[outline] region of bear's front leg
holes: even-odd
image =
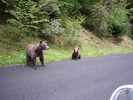
[[[32,62],[33,64],[33,68],[36,69],[37,69],[36,62],[36,58],[33,58]]]
[[[78,59],[81,59],[81,55],[79,55]]]
[[[42,66],[46,66],[44,64],[44,58],[42,54],[39,58],[42,65]]]
[[[76,56],[76,60],[78,60],[78,56]]]
[[[72,55],[72,59],[76,59],[75,55],[73,53]]]

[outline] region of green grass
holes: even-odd
[[[103,56],[108,55],[118,54],[129,53],[133,52],[133,48],[130,48],[121,47],[113,49],[111,47],[109,50],[109,48],[95,49],[97,48],[86,49],[82,49],[81,51],[83,59],[85,56],[85,58],[88,57]]]
[[[100,49],[93,48],[89,48],[85,47],[87,48],[83,48],[79,51],[81,51],[82,58],[90,57],[101,56],[107,55],[116,54],[126,53],[133,52],[133,48],[120,47],[113,49],[105,49],[105,48],[98,50]],[[22,50],[18,51],[11,51],[7,53],[8,52],[2,53],[4,52],[0,52],[1,56],[0,54],[0,66],[15,65],[19,64],[22,65],[26,63],[25,56],[25,50]],[[71,54],[72,56],[73,49],[71,49],[67,50],[56,47],[57,48],[49,47],[52,48],[46,51],[44,51],[45,62],[50,62],[55,61],[66,60],[71,59]],[[37,57],[37,63],[40,63],[39,59]]]
[[[25,53],[22,51],[10,51],[12,52],[8,52],[6,53],[0,52],[1,56],[0,54],[0,66],[13,65],[19,64],[23,64],[25,61]]]
[[[10,28],[8,30],[5,26],[1,26],[2,28],[2,30],[0,30],[0,66],[18,65],[22,65],[26,64],[25,51],[26,48],[28,44],[35,43],[39,43],[40,40],[45,40],[36,37],[28,36],[21,34],[22,32],[18,30]],[[87,39],[87,37],[88,35],[83,36],[83,33],[82,36],[81,42],[82,46],[80,49],[82,58],[91,57],[108,55],[125,53],[129,53],[133,52],[133,47],[128,47],[128,43],[126,46],[120,45],[116,44],[118,45],[113,44],[113,45],[110,43],[105,41],[103,42],[94,36],[93,35],[93,40]],[[55,44],[54,40],[52,41],[48,41],[48,46],[51,48],[48,50],[44,51],[44,57],[45,61],[43,62],[50,62],[55,61],[66,60],[71,59],[71,57],[73,50],[74,47],[72,46],[68,43],[66,47],[66,43],[64,47],[66,48],[63,48],[56,43],[58,43],[57,40]],[[39,59],[37,57],[37,63],[40,63]],[[98,40],[96,44],[94,40]],[[100,43],[100,47],[99,44],[97,45],[98,41]],[[72,41],[73,44],[73,40],[69,40]],[[85,41],[84,36],[86,39]],[[14,31],[9,31],[12,30]],[[92,35],[91,36],[92,38]]]
[[[0,53],[1,54],[0,57],[0,66],[14,65],[19,64],[24,64],[26,63],[25,50],[21,50],[19,51],[9,51],[11,52],[6,51],[5,53],[1,52]],[[46,51],[44,51],[45,62],[57,61],[69,59],[71,58],[71,54],[70,51],[64,50],[59,49],[57,50],[53,48],[51,49],[50,49]],[[40,63],[39,59],[37,57],[37,62]]]

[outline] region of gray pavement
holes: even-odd
[[[38,69],[36,70],[28,66],[16,66],[4,67],[0,68],[0,100],[109,100],[110,97],[112,93],[115,89],[121,85],[129,84],[133,84],[133,53],[129,53],[131,54],[124,54],[100,57],[86,58],[80,60],[74,61],[76,60],[70,60],[54,62],[45,63],[46,67],[42,67],[41,65],[38,65]]]

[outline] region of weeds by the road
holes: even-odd
[[[116,45],[117,44],[113,44],[107,41],[102,41],[94,35],[88,32],[83,29],[82,32],[85,34],[80,34],[83,36],[78,36],[80,37],[73,40],[73,38],[69,38],[65,36],[64,38],[58,39],[58,37],[53,39],[53,41],[48,41],[48,46],[51,48],[48,50],[44,51],[44,57],[45,61],[44,62],[58,61],[63,60],[71,59],[71,57],[74,47],[80,45],[81,56],[82,58],[89,57],[100,56],[107,55],[124,53],[133,52],[133,48],[132,47],[128,47],[128,44],[125,45],[127,46],[124,46],[120,44]],[[40,43],[38,42],[42,39],[35,37],[31,36],[27,36],[23,34],[22,35],[20,30],[18,30],[9,28],[8,30],[5,26],[1,26],[2,28],[2,30],[0,30],[0,66],[14,65],[21,64],[26,64],[25,51],[27,45],[33,43]],[[38,62],[40,63],[39,59],[37,57],[37,64]],[[80,42],[78,43],[77,44],[77,39]],[[76,40],[76,43],[73,42]],[[66,41],[68,42],[65,42]],[[73,44],[70,44],[71,43]]]
[[[0,54],[0,66],[14,65],[19,64],[26,64],[25,54],[25,50],[21,50],[19,51],[11,51],[7,53],[6,51],[6,53],[2,52],[0,52],[1,56]],[[120,48],[112,49],[104,49],[100,50],[93,48],[82,48],[81,51],[82,58],[89,57],[100,56],[107,55],[116,54],[125,53],[132,52],[133,50],[133,49],[129,48],[121,47]],[[55,48],[54,48],[50,47],[52,48],[46,51],[44,51],[44,54],[45,62],[57,61],[71,59],[71,56],[73,49],[66,50],[58,48],[59,49]],[[37,62],[40,63],[39,59],[37,57]]]

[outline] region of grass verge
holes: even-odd
[[[1,26],[2,30],[0,30],[0,67],[4,66],[15,65],[22,65],[26,64],[25,51],[25,49],[28,44],[35,43],[39,43],[40,39],[40,38],[30,36],[22,35],[20,30],[18,30],[10,28],[8,29],[4,27],[6,26]],[[80,46],[81,56],[82,58],[91,57],[108,55],[125,53],[129,53],[133,52],[132,40],[128,41],[129,42],[125,41],[125,44],[127,45],[119,44],[111,44],[113,43],[106,41],[108,40],[102,41],[91,33],[89,33],[85,30],[83,29],[82,31],[84,34],[78,38],[80,42],[77,45],[81,44],[83,46]],[[56,38],[51,42],[52,41],[48,41],[48,45],[50,48],[49,50],[45,51],[44,52],[44,56],[45,62],[50,62],[55,61],[66,60],[71,59],[71,57],[73,50],[75,44],[70,46],[71,41],[73,44],[73,40],[69,40],[69,39],[65,37],[66,38],[56,39]],[[39,59],[37,57],[37,63],[40,63]],[[61,41],[61,42],[60,46],[58,43],[60,43],[57,41]],[[130,43],[130,47],[128,46]],[[65,43],[63,42],[68,41]],[[13,31],[10,31],[11,30]]]
[[[100,49],[100,50],[96,48],[85,47],[87,48],[83,48],[79,51],[81,51],[82,58],[91,57],[99,56],[110,55],[114,54],[129,53],[133,52],[133,48],[119,47],[118,47],[114,49],[106,49],[108,48]],[[12,51],[8,52],[10,51],[2,52],[0,50],[0,66],[15,65],[19,64],[22,65],[26,63],[25,56],[25,50],[21,50],[19,51]],[[71,55],[73,51],[73,49],[66,50],[64,49],[59,48],[55,47],[57,48],[52,48],[52,45],[49,50],[45,51],[44,52],[45,62],[50,62],[55,61],[66,60],[71,59]],[[39,59],[37,57],[37,62],[40,63]]]

